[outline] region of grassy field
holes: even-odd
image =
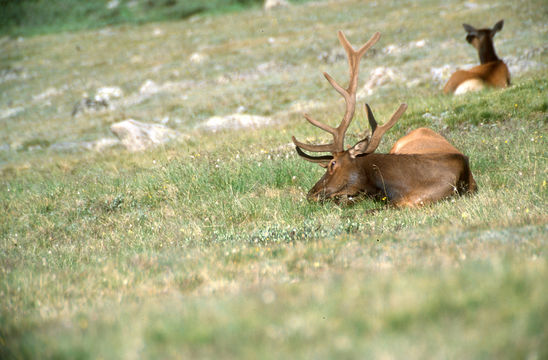
[[[548,158],[548,85],[547,10],[543,1],[470,1],[369,2],[346,0],[311,2],[266,13],[257,8],[217,15],[195,15],[183,21],[118,26],[78,32],[0,39],[0,358],[230,358],[539,359],[548,358]],[[378,30],[383,37],[361,62],[360,103],[369,102],[381,123],[404,101],[410,106],[406,113],[384,138],[378,151],[385,153],[398,138],[417,127],[425,125],[441,133],[470,158],[471,168],[480,189],[475,196],[455,198],[418,209],[395,209],[366,199],[352,207],[307,203],[305,195],[324,170],[299,158],[290,143],[291,135],[310,142],[327,140],[329,136],[308,124],[302,116],[303,108],[319,120],[335,125],[343,115],[344,104],[320,73],[325,70],[342,83],[347,79],[347,67],[335,34],[341,28],[356,47]],[[476,51],[464,41],[463,22],[479,27],[492,25],[505,18],[504,28],[495,38],[497,53],[511,65],[512,87],[456,97],[443,96],[440,91],[452,68],[477,63]],[[131,153],[118,146],[98,152],[60,146],[113,137],[109,125],[127,119],[164,123],[189,137],[145,152]],[[211,116],[240,112],[272,117],[271,126],[208,133],[199,126]],[[75,104],[104,86],[118,86],[124,93],[109,109],[70,116]],[[367,122],[361,108],[347,134],[348,144],[362,136]],[[149,79],[161,89],[152,93],[140,91]]]

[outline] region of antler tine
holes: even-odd
[[[357,52],[358,52],[360,57],[371,47],[376,44],[376,42],[380,39],[381,35],[380,32],[375,32],[372,36]]]
[[[338,37],[341,44],[346,51],[349,63],[351,78],[347,91],[350,92],[354,92],[357,84],[357,74],[359,69],[358,65],[361,58],[369,48],[375,44],[380,38],[380,33],[378,32],[374,33],[370,39],[359,49],[356,51],[347,39],[342,31],[338,31]]]
[[[407,109],[407,104],[401,104],[399,108],[393,114],[388,122],[381,126],[376,126],[376,121],[373,116],[371,109],[368,104],[365,104],[367,116],[369,122],[372,128],[372,133],[371,138],[367,147],[364,153],[370,153],[374,152],[380,143],[383,136],[399,119]]]
[[[338,37],[340,42],[346,51],[349,63],[349,68],[351,77],[347,90],[348,95],[354,95],[357,87],[357,83],[359,67],[359,62],[361,58],[369,48],[375,44],[380,38],[380,33],[378,32],[374,33],[370,39],[359,49],[356,51],[349,42],[342,31],[338,31]]]
[[[324,130],[332,134],[335,134],[337,130],[334,128],[326,124],[324,124],[314,119],[308,114],[305,113],[304,116],[311,124]]]
[[[329,155],[319,156],[312,156],[305,153],[297,146],[296,145],[296,150],[298,154],[306,160],[312,162],[320,164],[320,165],[325,167],[329,162],[329,161],[333,159],[333,156]]]
[[[321,145],[306,144],[299,141],[293,136],[292,139],[295,145],[309,151],[318,152],[331,152],[335,151],[335,144],[333,143]],[[309,115],[305,113],[304,116],[311,124],[324,130],[330,133],[334,136],[338,130],[326,124],[324,124],[314,119]]]
[[[306,150],[314,152],[334,152],[334,145],[333,143],[320,145],[306,144],[299,141],[293,136],[292,135],[292,140],[295,145]]]
[[[318,152],[322,151],[339,152],[344,151],[344,140],[345,134],[351,122],[355,112],[357,83],[359,70],[359,62],[366,51],[378,41],[380,37],[380,33],[376,32],[365,44],[356,51],[346,38],[342,31],[338,31],[338,37],[340,42],[347,54],[350,71],[350,81],[346,89],[341,86],[328,74],[324,72],[324,76],[337,92],[342,95],[345,100],[346,108],[343,119],[336,129],[328,125],[320,123],[312,118],[307,114],[303,116],[313,125],[318,127],[332,134],[334,139],[333,143],[324,145],[314,145],[304,144],[298,141],[293,136],[293,142],[298,146],[306,150]]]

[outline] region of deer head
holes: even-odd
[[[504,22],[502,19],[491,28],[476,29],[472,26],[467,24],[463,24],[464,29],[467,33],[466,37],[466,41],[476,48],[479,54],[481,64],[493,61],[497,61],[499,59],[495,52],[493,43],[493,39],[495,35],[498,31],[502,30]]]
[[[313,125],[333,135],[333,142],[329,144],[316,145],[303,143],[292,137],[298,154],[306,160],[317,163],[328,170],[309,192],[307,198],[314,201],[330,199],[337,199],[356,195],[368,187],[367,178],[361,175],[362,168],[359,159],[374,152],[378,146],[382,137],[386,131],[392,127],[406,110],[407,106],[403,103],[384,126],[378,126],[370,107],[366,105],[367,117],[372,131],[371,135],[358,142],[348,150],[344,150],[344,139],[346,131],[352,120],[355,112],[357,83],[358,83],[359,63],[366,51],[377,42],[380,37],[380,33],[376,33],[356,52],[341,31],[338,31],[338,37],[347,54],[349,64],[350,76],[348,88],[342,88],[328,73],[323,74],[336,91],[343,96],[346,104],[346,110],[342,120],[338,127],[334,128],[326,124],[321,123],[307,114],[303,116]],[[313,152],[331,152],[331,155],[313,156],[306,154],[302,149]]]

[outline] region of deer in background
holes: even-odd
[[[477,29],[467,24],[462,24],[467,34],[466,41],[477,49],[481,65],[476,66],[468,70],[459,70],[452,74],[450,78],[444,87],[443,92],[446,93],[462,94],[471,91],[481,90],[487,86],[492,87],[504,88],[510,85],[510,74],[507,66],[497,55],[494,48],[493,41],[495,34],[503,28],[503,19],[495,24],[493,28]]]
[[[305,113],[304,117],[313,125],[333,135],[333,143],[317,145],[303,143],[292,137],[297,153],[306,160],[316,163],[326,168],[326,172],[308,193],[307,198],[311,201],[333,200],[339,203],[351,203],[361,195],[376,197],[385,197],[397,207],[408,206],[412,207],[427,204],[455,194],[475,193],[477,187],[469,167],[468,158],[462,154],[440,135],[429,129],[423,128],[415,130],[396,143],[389,154],[374,154],[384,134],[399,120],[408,106],[402,103],[386,124],[378,126],[370,107],[366,103],[366,113],[372,131],[370,135],[344,151],[344,138],[355,112],[359,65],[361,58],[369,48],[375,44],[381,36],[376,32],[368,42],[356,51],[347,40],[343,33],[339,30],[338,37],[347,54],[350,71],[350,80],[347,88],[343,88],[328,73],[323,74],[337,92],[343,96],[346,106],[345,114],[339,126],[335,128],[320,122]],[[306,153],[302,149],[312,152],[331,152],[331,155],[313,156]]]

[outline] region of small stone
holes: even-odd
[[[195,52],[195,53],[192,54],[189,59],[192,63],[196,64],[200,64],[204,62],[208,58],[207,55],[200,53]]]

